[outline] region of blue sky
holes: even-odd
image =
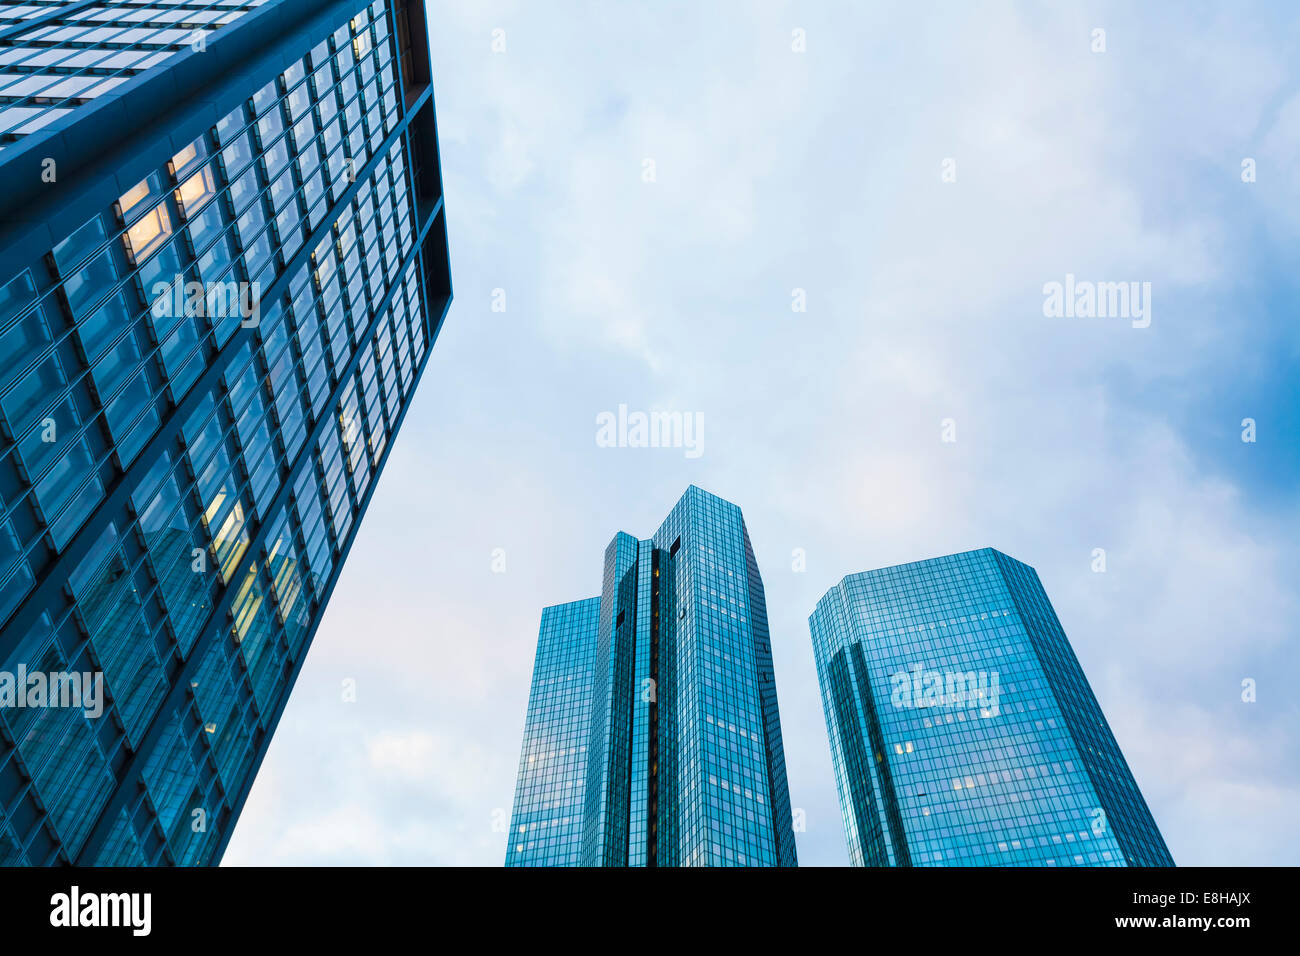
[[[818,598],[846,573],[992,545],[1036,568],[1178,864],[1300,863],[1300,653],[1296,644],[1300,591],[1300,345],[1293,249],[1300,248],[1300,17],[1287,4],[715,3],[429,2],[429,16],[456,300],[226,857],[226,863],[501,864],[541,607],[597,593],[603,549],[616,530],[649,535],[691,481],[742,506],[766,586],[792,803],[806,812],[800,863],[842,865],[846,857],[806,619]],[[1151,326],[1137,329],[1125,318],[1045,318],[1043,286],[1065,279],[1151,282]],[[596,416],[621,405],[702,415],[703,450],[598,447]],[[1257,442],[1242,442],[1242,418],[1256,419]],[[1107,571],[1092,572],[1093,549],[1106,549]],[[342,701],[343,680],[357,681],[357,702]],[[1257,701],[1242,702],[1244,679],[1257,681]],[[807,571],[791,570],[794,548],[807,552]],[[943,420],[955,422],[956,442],[940,441]]]

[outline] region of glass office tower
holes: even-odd
[[[796,856],[763,588],[742,514],[738,507],[691,485],[653,537],[641,540],[620,531],[606,548],[602,596],[544,611],[505,865],[666,866],[796,866]]]
[[[423,3],[400,0],[186,0],[72,1],[0,6],[0,480],[0,862],[7,864],[206,864],[220,860],[450,304],[451,291]],[[103,674],[103,713],[66,706],[18,707],[3,678],[17,674]]]
[[[848,576],[822,598],[809,620],[851,862],[860,866],[1173,866],[1170,855],[1033,569],[995,550],[984,549]]]
[[[592,677],[600,601],[598,597],[543,609],[527,713],[506,866],[578,866],[584,800]]]

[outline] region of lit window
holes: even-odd
[[[204,514],[205,519],[209,524],[213,521],[227,499],[227,490],[223,484],[214,495],[211,503]]]
[[[188,218],[198,211],[203,205],[215,195],[215,186],[212,171],[210,165],[205,167],[182,183],[176,191],[176,199],[183,215]]]
[[[124,219],[128,217],[133,209],[150,196],[150,183],[147,179],[142,181],[122,195],[118,201],[119,213]]]
[[[252,564],[235,603],[240,608],[236,613],[234,627],[235,640],[240,643],[246,638],[264,601],[264,596],[256,584],[257,565]]]
[[[124,236],[126,250],[133,265],[138,266],[167,240],[172,231],[169,216],[164,205],[160,203],[147,212],[137,223],[129,228]]]
[[[207,150],[202,138],[194,141],[172,157],[170,162],[172,174],[178,177],[187,172],[190,167],[207,154]]]
[[[220,571],[223,579],[228,583],[250,544],[249,537],[244,528],[244,514],[241,504],[236,502],[233,508],[215,537],[214,542],[221,562]],[[221,552],[226,552],[223,560]]]

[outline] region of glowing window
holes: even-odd
[[[132,264],[138,266],[154,252],[170,237],[172,230],[169,216],[164,205],[160,203],[156,205],[141,217],[124,235],[125,247]]]
[[[215,195],[216,191],[211,166],[206,166],[183,182],[176,191],[176,199],[183,215],[188,218],[195,213]]]
[[[172,173],[178,177],[185,174],[194,164],[207,155],[207,150],[203,139],[199,138],[174,155],[171,160]]]
[[[146,178],[118,198],[119,214],[125,219],[131,216],[132,210],[139,211],[136,207],[150,197],[152,191],[150,180]]]

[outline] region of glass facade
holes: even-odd
[[[506,866],[578,866],[583,811],[592,675],[600,600],[594,598],[543,609],[528,707],[511,830],[506,859]]]
[[[422,5],[399,2],[195,2],[30,4],[23,29],[0,28],[0,61],[29,67],[33,50],[45,50],[41,70],[112,71],[118,85],[94,104],[0,86],[0,128],[13,111],[66,106],[70,137],[103,120],[97,108],[112,99],[123,114],[145,116],[159,89],[144,82],[175,68],[178,90],[200,69],[208,78],[168,136],[117,129],[125,154],[97,172],[93,155],[67,159],[85,173],[72,189],[32,195],[51,238],[41,249],[16,225],[0,232],[0,673],[102,672],[107,702],[98,716],[74,708],[0,709],[0,863],[207,864],[219,859],[334,585],[451,298],[442,210]],[[148,61],[80,60],[72,52],[160,48],[160,29],[177,47]],[[222,30],[227,42],[182,43],[160,25]],[[38,146],[35,136],[0,152],[0,176],[20,168],[15,154]],[[219,68],[233,48],[245,55],[227,76]]]
[[[560,862],[592,866],[796,866],[796,856],[763,588],[740,508],[691,485],[652,538],[641,539],[619,532],[606,550],[602,596],[561,608],[581,608],[581,618],[564,637],[570,662],[581,660],[583,698],[560,705],[537,681],[559,654],[544,614],[506,865],[550,865]],[[564,801],[553,800],[549,818],[539,813],[528,758],[537,755],[534,726],[563,727],[551,735],[570,744],[545,754],[558,763],[548,779],[565,780]]]
[[[170,0],[87,3],[81,0],[42,0],[32,3],[8,3],[0,8],[0,150],[25,136],[69,122],[79,106],[89,104],[185,50],[205,47],[209,36],[268,0]]]
[[[848,576],[821,599],[809,621],[851,862],[860,866],[1173,866],[1172,859],[1033,569],[994,550],[985,549]]]

